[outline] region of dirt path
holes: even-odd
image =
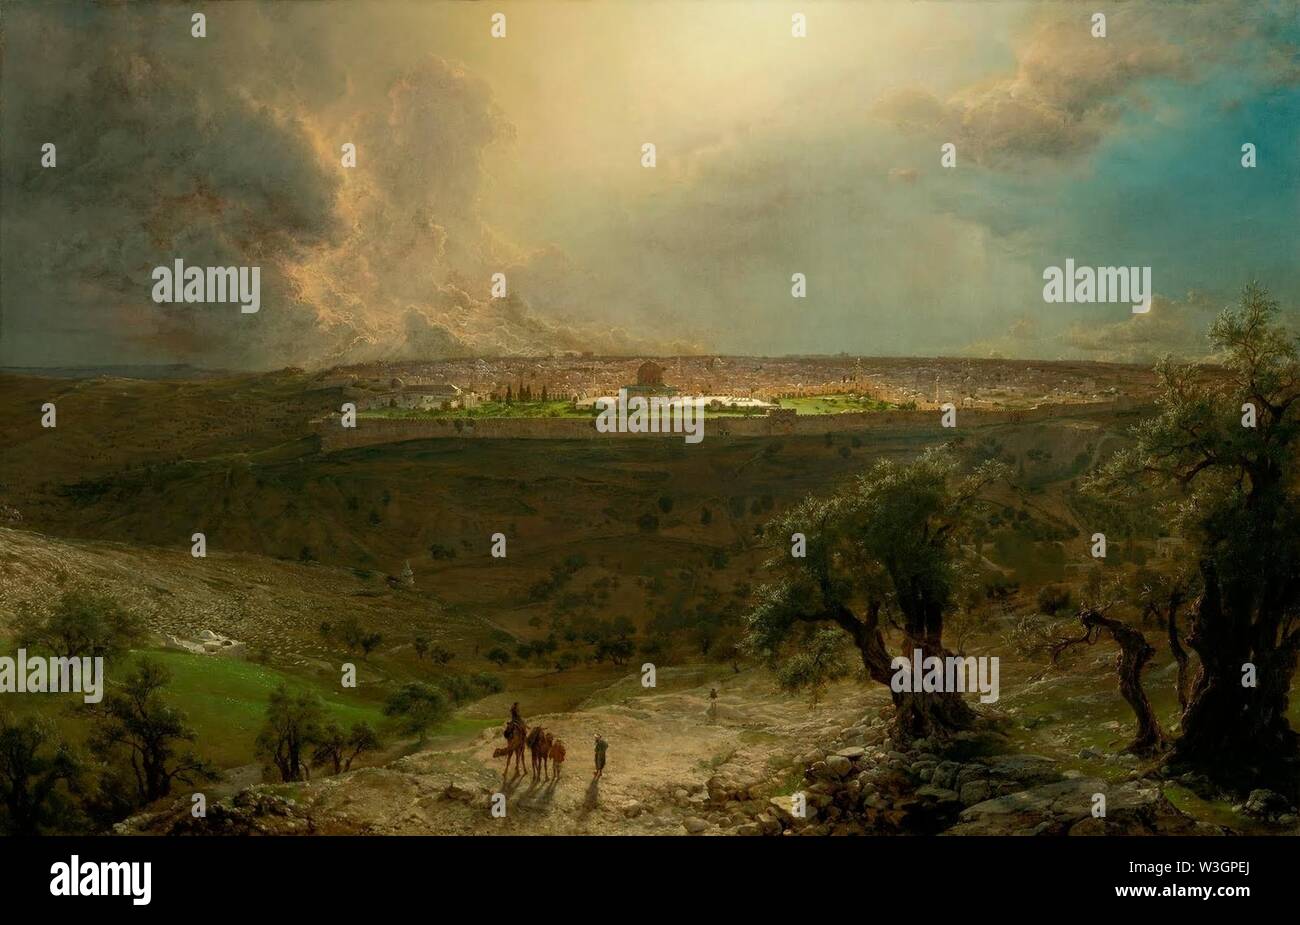
[[[569,755],[559,781],[532,781],[528,774],[501,781],[504,759],[491,756],[501,742],[500,729],[489,729],[465,747],[413,754],[384,768],[368,769],[304,786],[297,796],[319,831],[400,834],[682,833],[703,814],[709,785],[753,792],[754,808],[764,806],[768,797],[794,788],[789,769],[812,747],[830,740],[888,701],[883,689],[869,691],[851,682],[834,687],[819,706],[811,707],[806,698],[780,694],[767,673],[751,671],[722,680],[715,718],[709,718],[709,684],[661,694],[620,683],[614,692],[631,694],[613,702],[591,703],[564,714],[525,716],[531,726],[540,724],[564,741]],[[598,731],[610,742],[605,777],[593,783],[593,738]],[[492,817],[492,795],[505,794],[506,817]]]

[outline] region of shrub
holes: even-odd
[[[1037,606],[1040,612],[1054,617],[1063,611],[1068,610],[1071,605],[1072,599],[1069,589],[1058,585],[1047,585],[1040,589],[1037,596]]]

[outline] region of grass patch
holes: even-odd
[[[783,796],[789,796],[802,789],[804,780],[804,769],[799,766],[794,766],[777,782],[777,794]]]
[[[197,733],[200,749],[212,760],[223,766],[246,764],[256,760],[253,753],[254,740],[263,722],[270,694],[282,683],[292,689],[307,690],[318,695],[324,704],[326,718],[346,727],[363,720],[380,729],[388,725],[380,703],[366,699],[357,691],[250,662],[174,651],[148,653],[173,673],[165,695],[172,705],[183,711]]]
[[[223,769],[255,763],[254,742],[263,721],[270,694],[282,683],[293,689],[304,689],[319,695],[325,706],[325,717],[346,726],[366,720],[387,738],[391,738],[390,721],[382,713],[382,703],[354,690],[344,690],[338,685],[250,662],[169,650],[133,651],[132,656],[147,655],[165,666],[173,675],[163,694],[165,701],[185,714],[188,724],[197,733],[196,750]],[[0,706],[18,716],[42,716],[53,722],[62,737],[78,746],[84,746],[91,728],[81,693],[49,695],[4,696]],[[458,736],[477,731],[476,720],[453,718],[430,734]],[[107,668],[109,689],[134,665],[134,658],[114,660]],[[1,651],[12,652],[14,648],[6,643]]]
[[[872,412],[898,409],[899,405],[869,397],[849,394],[788,398],[780,399],[779,403],[781,407],[796,410],[799,415],[820,415],[853,412]]]
[[[403,408],[382,408],[365,410],[358,413],[358,418],[381,418],[405,420],[509,418],[585,418],[594,417],[595,411],[588,409],[577,409],[567,400],[506,401],[487,401],[473,408],[425,409]]]

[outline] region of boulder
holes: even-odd
[[[957,792],[952,790],[937,788],[931,785],[927,785],[919,788],[915,791],[915,795],[919,798],[932,800],[941,803],[954,803],[959,800],[959,796]]]
[[[811,800],[807,801],[805,807],[805,815],[803,819],[796,819],[792,811],[793,796],[789,795],[771,797],[768,801],[769,810],[782,824],[789,825],[813,818],[816,814],[816,807]]]
[[[955,789],[957,774],[961,767],[958,763],[951,761],[943,761],[936,766],[930,779],[930,783],[937,787],[944,789]]]
[[[1245,804],[1244,808],[1247,813],[1258,816],[1266,816],[1286,812],[1290,807],[1289,801],[1282,795],[1274,791],[1262,788],[1251,791]]]
[[[973,780],[962,785],[959,792],[960,800],[963,806],[971,806],[984,802],[992,797],[992,789],[988,780]]]
[[[838,754],[834,754],[827,757],[825,764],[829,772],[840,778],[846,777],[852,771],[852,763],[849,758]]]
[[[1156,785],[1138,782],[1110,785],[1102,779],[1084,778],[1053,782],[984,801],[965,808],[960,814],[958,821],[946,834],[1001,835],[1064,834],[1074,832],[1077,825],[1079,834],[1136,835],[1143,834],[1224,834],[1224,830],[1195,820],[1175,808]],[[1093,818],[1094,795],[1098,792],[1106,795],[1106,816]],[[1078,824],[1096,818],[1085,825]]]
[[[1028,784],[1039,784],[1059,781],[1061,775],[1053,759],[1031,754],[997,755],[986,760],[988,767],[988,776],[994,778],[1011,779]]]
[[[472,802],[478,795],[480,788],[472,782],[454,781],[447,785],[442,794],[444,798],[460,802]]]

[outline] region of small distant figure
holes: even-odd
[[[553,740],[551,734],[545,731],[540,725],[533,728],[527,736],[526,741],[531,756],[532,770],[532,778],[535,782],[540,777],[546,777],[546,763]]]
[[[561,766],[565,759],[566,755],[565,747],[560,739],[556,738],[551,743],[549,755],[554,781],[559,779]]]
[[[520,714],[518,702],[514,702],[511,708],[511,714],[503,732],[503,736],[506,742],[505,746],[494,750],[493,757],[505,756],[507,759],[503,779],[509,772],[512,757],[516,764],[516,774],[522,774],[525,748],[528,729]]]
[[[716,716],[718,693],[716,687],[711,688],[709,697],[710,701],[708,712],[708,718],[711,723],[716,721]]]
[[[598,732],[595,736],[595,771],[593,779],[599,779],[603,776],[603,772],[606,762],[606,755],[608,743]]]

